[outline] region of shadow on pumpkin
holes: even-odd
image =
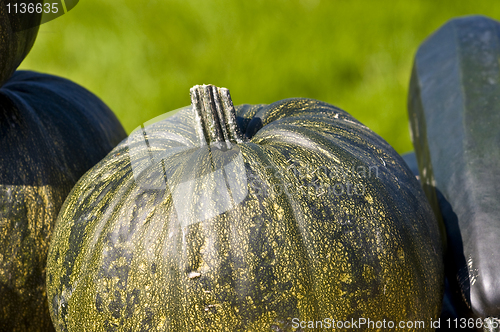
[[[441,321],[441,328],[435,330],[440,331],[456,330],[454,319],[458,319],[457,324],[460,324],[460,318],[475,318],[470,308],[470,280],[466,260],[463,254],[463,244],[457,216],[454,212],[450,203],[448,202],[439,189],[435,188],[439,206],[446,230],[447,242],[447,250],[444,257],[445,269],[445,292],[440,319]],[[467,331],[474,331],[474,329],[465,328],[460,330]],[[450,253],[461,253],[453,255]],[[450,322],[446,321],[450,318]],[[447,327],[451,324],[450,328]]]
[[[470,308],[470,282],[466,259],[463,253],[463,244],[457,216],[452,207],[438,188],[423,184],[423,188],[426,195],[430,194],[436,198],[440,213],[446,230],[447,248],[444,256],[445,272],[445,291],[440,318],[440,327],[435,331],[457,330],[454,328],[447,328],[448,324],[454,327],[454,319],[467,318],[477,318],[473,314]],[[403,155],[402,156],[407,165],[415,176],[419,179],[419,173],[418,164],[415,153],[411,152]],[[460,330],[467,331],[473,331],[475,330],[466,328]],[[450,253],[461,253],[458,255],[453,255]],[[451,319],[450,323],[445,320]],[[460,289],[464,290],[464,294]]]

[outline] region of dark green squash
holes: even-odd
[[[430,319],[438,318],[443,290],[442,245],[436,220],[417,181],[400,157],[385,141],[345,112],[329,104],[311,99],[287,99],[268,105],[242,105],[234,108],[228,91],[211,86],[196,86],[191,90],[193,107],[186,107],[173,116],[135,131],[82,178],[73,189],[59,214],[47,264],[47,288],[53,322],[58,331],[296,331],[300,321],[358,321],[361,317],[376,321],[424,320],[428,331]],[[358,326],[358,330],[367,329],[367,325]]]
[[[47,303],[45,273],[47,252],[56,217],[65,198],[78,179],[101,159],[127,135],[115,116],[103,102],[82,87],[63,78],[26,71],[16,71],[0,90],[0,331],[48,331],[53,330]]]
[[[438,217],[446,227],[448,246],[446,271],[453,299],[461,317],[500,317],[500,207],[499,203],[500,193],[500,102],[500,23],[482,16],[470,16],[451,20],[432,35],[418,49],[415,59],[410,87],[408,104],[412,135],[422,183],[425,191]]]
[[[0,0],[0,86],[2,86],[9,78],[30,51],[37,36],[41,14],[34,13],[30,14],[28,13],[15,15],[13,10],[9,13],[7,5],[14,1]],[[31,3],[35,1],[29,0],[22,3]],[[32,27],[27,29],[24,27]]]
[[[461,320],[470,318],[465,309],[457,306],[455,290],[450,287],[450,283],[445,277],[445,288],[442,307],[440,316],[441,328],[435,331],[448,331],[450,330],[455,331],[459,325],[461,332],[477,331],[472,327],[465,324],[465,328]],[[410,152],[402,155],[402,157],[417,179],[420,179],[417,159],[415,152]],[[444,198],[442,194],[438,191],[436,192],[439,209],[444,220],[454,217],[449,213],[451,210],[449,204]],[[449,224],[451,221],[445,221],[445,224]],[[453,236],[453,234],[448,234],[448,236]]]

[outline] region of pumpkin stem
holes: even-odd
[[[221,149],[225,145],[227,149],[231,149],[231,142],[236,143],[241,143],[245,140],[236,122],[236,112],[232,102],[229,90],[225,88],[221,88],[211,85],[195,85],[190,91],[192,106],[195,112],[198,133],[201,145],[214,145]]]

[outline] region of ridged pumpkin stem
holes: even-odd
[[[231,149],[231,142],[236,143],[242,143],[244,138],[236,122],[236,112],[232,102],[229,90],[225,88],[221,88],[211,85],[195,85],[190,91],[192,106],[195,112],[198,133],[201,145],[214,145],[221,148],[225,145],[227,149]]]

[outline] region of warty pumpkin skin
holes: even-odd
[[[105,104],[87,90],[63,78],[26,71],[16,71],[0,90],[0,331],[49,331],[53,330],[47,303],[45,272],[47,252],[56,217],[68,193],[79,178],[124,138],[126,134],[117,119]]]
[[[443,287],[442,244],[435,218],[416,179],[398,155],[385,141],[342,110],[321,101],[299,98],[287,99],[268,105],[241,105],[233,108],[228,91],[211,86],[197,86],[192,89],[192,107],[186,107],[175,115],[134,132],[82,178],[73,189],[59,214],[48,257],[47,284],[51,314],[56,331],[299,331],[298,321],[369,319],[375,321],[423,320],[430,331],[429,321],[439,316]],[[370,167],[379,174],[362,174],[361,169]]]
[[[15,15],[12,6],[10,15],[7,6],[8,3],[14,4],[14,1],[0,0],[0,87],[5,83],[20,64],[32,48],[38,32],[41,15],[35,12],[31,14],[28,13]],[[31,3],[36,3],[39,1],[33,0],[21,1],[26,4]],[[25,27],[33,27],[26,30]]]

